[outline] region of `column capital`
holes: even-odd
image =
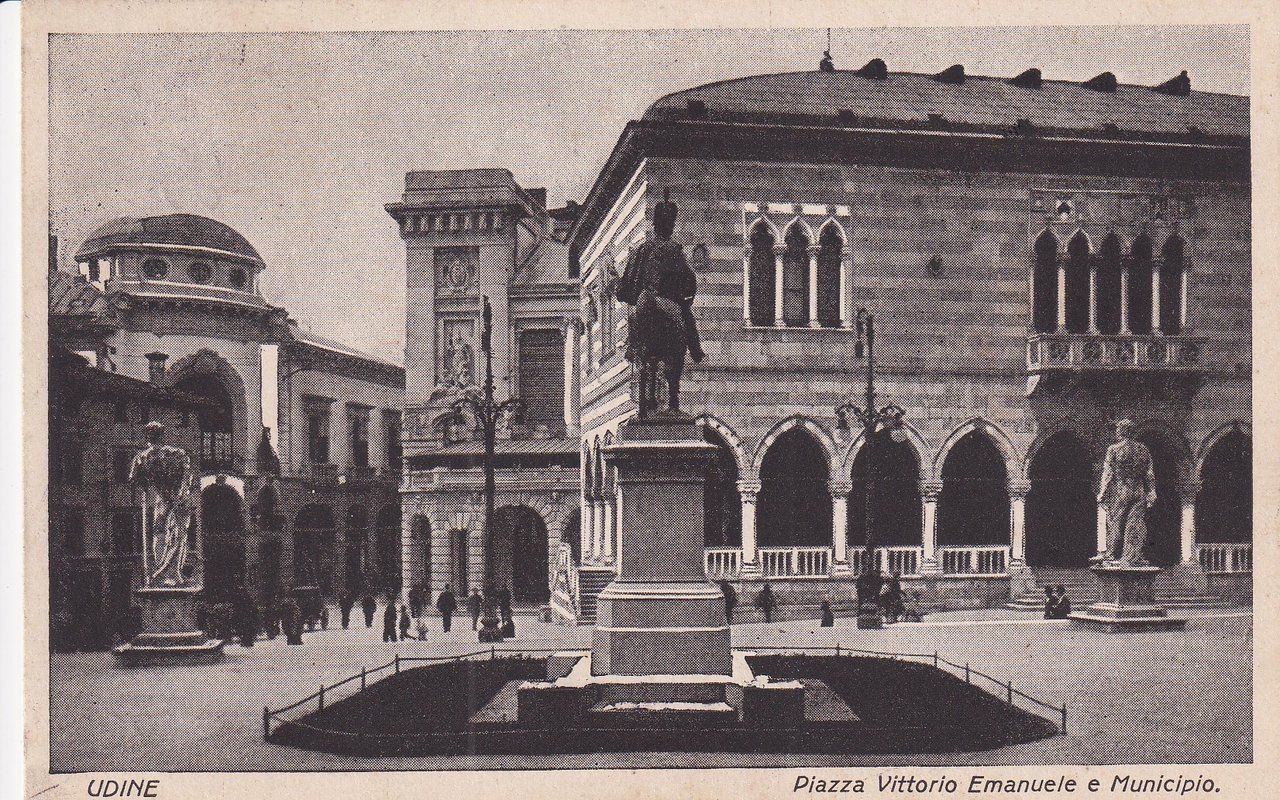
[[[1008,482],[1007,488],[1011,499],[1025,499],[1030,489],[1030,482],[1022,480],[1012,480]]]
[[[758,480],[737,480],[736,487],[743,500],[749,502],[754,502],[756,494],[761,490],[761,482]]]
[[[562,318],[560,325],[561,334],[578,336],[582,334],[583,330],[583,321],[580,315],[573,315]]]
[[[834,499],[846,498],[852,490],[852,482],[844,480],[833,480],[828,482],[828,489]]]
[[[942,481],[922,481],[919,488],[922,499],[926,501],[936,501],[942,490],[943,486]]]
[[[1178,487],[1178,491],[1183,504],[1190,504],[1195,502],[1198,497],[1202,485],[1200,481],[1194,480],[1179,481]]]

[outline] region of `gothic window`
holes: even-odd
[[[1035,241],[1035,261],[1033,279],[1034,291],[1032,317],[1034,330],[1039,333],[1053,333],[1057,326],[1057,263],[1058,241],[1051,231],[1046,230]]]
[[[1068,261],[1066,269],[1066,292],[1065,296],[1066,328],[1070,333],[1083,333],[1087,331],[1089,322],[1089,270],[1090,248],[1088,237],[1081,231],[1072,238],[1068,245]]]
[[[807,326],[809,319],[809,273],[808,250],[810,240],[801,226],[797,224],[791,227],[785,238],[786,249],[783,261],[783,302],[782,317],[787,326]]]
[[[1181,332],[1182,303],[1183,283],[1185,279],[1184,260],[1184,242],[1179,236],[1173,235],[1167,240],[1162,249],[1162,259],[1160,269],[1160,312],[1159,316],[1160,330],[1166,334],[1177,334]]]
[[[153,258],[143,262],[142,267],[142,272],[145,277],[149,279],[158,280],[166,278],[169,272],[169,266],[164,260]]]
[[[748,301],[751,324],[758,326],[772,325],[775,318],[774,306],[775,298],[775,258],[774,254],[775,240],[767,224],[762,221],[755,224],[750,239],[749,286],[750,293]]]
[[[1151,332],[1152,314],[1152,243],[1149,237],[1143,234],[1137,237],[1131,246],[1128,282],[1128,319],[1129,329],[1135,334],[1146,334]]]
[[[1096,283],[1096,318],[1099,331],[1105,334],[1117,334],[1120,329],[1121,294],[1122,248],[1119,238],[1112,232],[1103,240],[1098,260]]]
[[[942,469],[943,487],[938,501],[937,542],[941,546],[996,545],[1009,543],[1010,504],[1006,484],[1007,474],[1004,460],[996,446],[986,434],[974,430],[966,435],[950,449]]]
[[[208,284],[212,279],[213,271],[209,264],[202,262],[193,262],[187,268],[187,272],[191,281],[198,284]]]
[[[819,238],[820,251],[818,255],[817,272],[817,304],[818,320],[823,326],[837,327],[841,324],[840,313],[840,294],[842,290],[840,279],[841,263],[843,257],[844,241],[838,229],[833,225],[828,225],[822,232]]]

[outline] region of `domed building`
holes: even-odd
[[[203,401],[197,414],[202,499],[203,585],[211,599],[247,593],[262,603],[292,590],[311,600],[352,592],[398,590],[400,570],[399,434],[404,382],[403,368],[306,331],[260,292],[263,258],[241,234],[221,222],[192,214],[110,220],[91,234],[74,253],[78,276],[62,274],[57,282],[101,293],[99,325],[63,325],[68,309],[55,308],[51,294],[51,336],[101,370],[148,382]],[[87,519],[104,519],[133,505],[127,493],[115,493],[104,508],[85,510]],[[86,475],[86,479],[119,483],[117,475]],[[122,451],[138,445],[136,441],[115,442]]]
[[[878,58],[856,70],[820,69],[726,80],[666,95],[624,128],[566,241],[581,264],[580,408],[582,459],[582,555],[572,585],[601,586],[616,567],[617,492],[599,454],[635,410],[616,343],[626,336],[625,308],[612,300],[611,277],[650,233],[655,207],[667,192],[680,209],[674,236],[698,274],[697,314],[707,358],[685,368],[681,406],[697,414],[724,456],[707,483],[707,576],[733,580],[752,596],[767,579],[785,604],[849,603],[870,536],[878,566],[937,604],[999,605],[1062,582],[1079,602],[1095,589],[1087,561],[1105,546],[1104,517],[1095,497],[1114,421],[1128,417],[1154,457],[1158,499],[1148,514],[1148,559],[1164,569],[1158,585],[1167,602],[1247,597],[1251,590],[1251,395],[1249,99],[1193,90],[1186,72],[1156,86],[1124,85],[1108,72],[1081,82],[1043,79],[1038,69],[1003,77],[969,75],[960,64],[934,74],[894,73]],[[902,408],[902,424],[866,439],[854,413],[867,391],[862,309],[874,314],[877,404]]]

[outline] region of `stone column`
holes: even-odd
[[[1059,258],[1057,273],[1057,329],[1059,333],[1066,331],[1066,264]]]
[[[1010,481],[1008,487],[1011,508],[1010,521],[1011,567],[1022,567],[1026,564],[1025,533],[1025,499],[1030,487],[1029,482],[1023,481]]]
[[[581,500],[580,525],[580,558],[584,564],[592,560],[593,535],[594,527],[594,504],[584,496]]]
[[[809,320],[809,327],[819,327],[818,312],[818,256],[820,249],[817,245],[807,248],[808,262],[809,288],[808,302]]]
[[[1097,266],[1094,260],[1090,258],[1089,267],[1089,308],[1088,331],[1091,334],[1098,334],[1097,319]]]
[[[756,531],[756,500],[760,485],[759,480],[739,480],[737,483],[741,504],[742,554],[741,578],[760,577],[761,569],[758,554]]]
[[[1129,266],[1127,262],[1123,262],[1121,272],[1121,290],[1120,313],[1120,335],[1128,335],[1131,333],[1128,316],[1129,274]]]
[[[779,327],[784,326],[783,310],[784,300],[784,257],[786,250],[785,245],[775,245],[774,250],[775,282],[775,313],[774,326]]]
[[[833,502],[833,561],[830,574],[834,577],[848,576],[852,574],[848,559],[847,526],[848,522],[847,507],[848,497],[852,487],[849,482],[839,481],[831,481],[829,487]]]
[[[1152,263],[1152,295],[1151,318],[1151,329],[1153,334],[1162,333],[1160,326],[1161,321],[1160,318],[1161,304],[1160,297],[1160,273],[1159,264]]]
[[[922,575],[942,573],[941,564],[937,554],[937,528],[936,523],[938,499],[943,485],[940,481],[926,481],[921,483],[920,491],[922,502],[922,563],[920,569]]]
[[[751,263],[753,256],[753,248],[748,244],[744,249],[743,270],[743,319],[749,326],[751,323]]]
[[[1181,499],[1180,551],[1182,563],[1198,563],[1198,558],[1196,550],[1196,534],[1195,505],[1197,501],[1200,488],[1199,482],[1183,486],[1180,491]]]
[[[840,280],[839,311],[842,327],[847,328],[853,327],[853,321],[850,309],[852,304],[850,300],[851,294],[851,275],[852,271],[851,258],[851,251],[847,248],[843,248],[841,253],[840,272]]]
[[[596,495],[592,500],[593,511],[592,548],[593,561],[598,564],[602,562],[604,546],[605,504],[602,496]]]
[[[602,545],[601,558],[604,563],[612,563],[614,556],[613,550],[616,533],[615,529],[614,500],[613,495],[606,495],[602,503],[603,518],[602,525]]]
[[[562,329],[564,337],[564,362],[565,390],[563,408],[566,435],[570,438],[578,436],[580,428],[580,404],[579,400],[580,384],[579,352],[578,347],[581,334],[581,320],[575,317],[565,320]]]

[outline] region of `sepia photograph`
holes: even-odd
[[[26,615],[47,637],[48,772],[103,775],[96,796],[127,795],[134,773],[409,772],[984,766],[1053,766],[978,793],[1063,792],[1058,766],[1252,764],[1255,759],[1251,28],[1247,25],[861,27],[849,16],[842,27],[58,32],[47,35],[47,258],[24,254],[25,283],[47,283],[47,347],[24,357],[47,361],[46,595]],[[1194,769],[1106,776],[1111,793],[1215,794],[1222,786]],[[967,775],[922,790],[899,773],[843,771],[878,793],[972,794]],[[800,770],[777,793],[829,791],[825,774]]]

